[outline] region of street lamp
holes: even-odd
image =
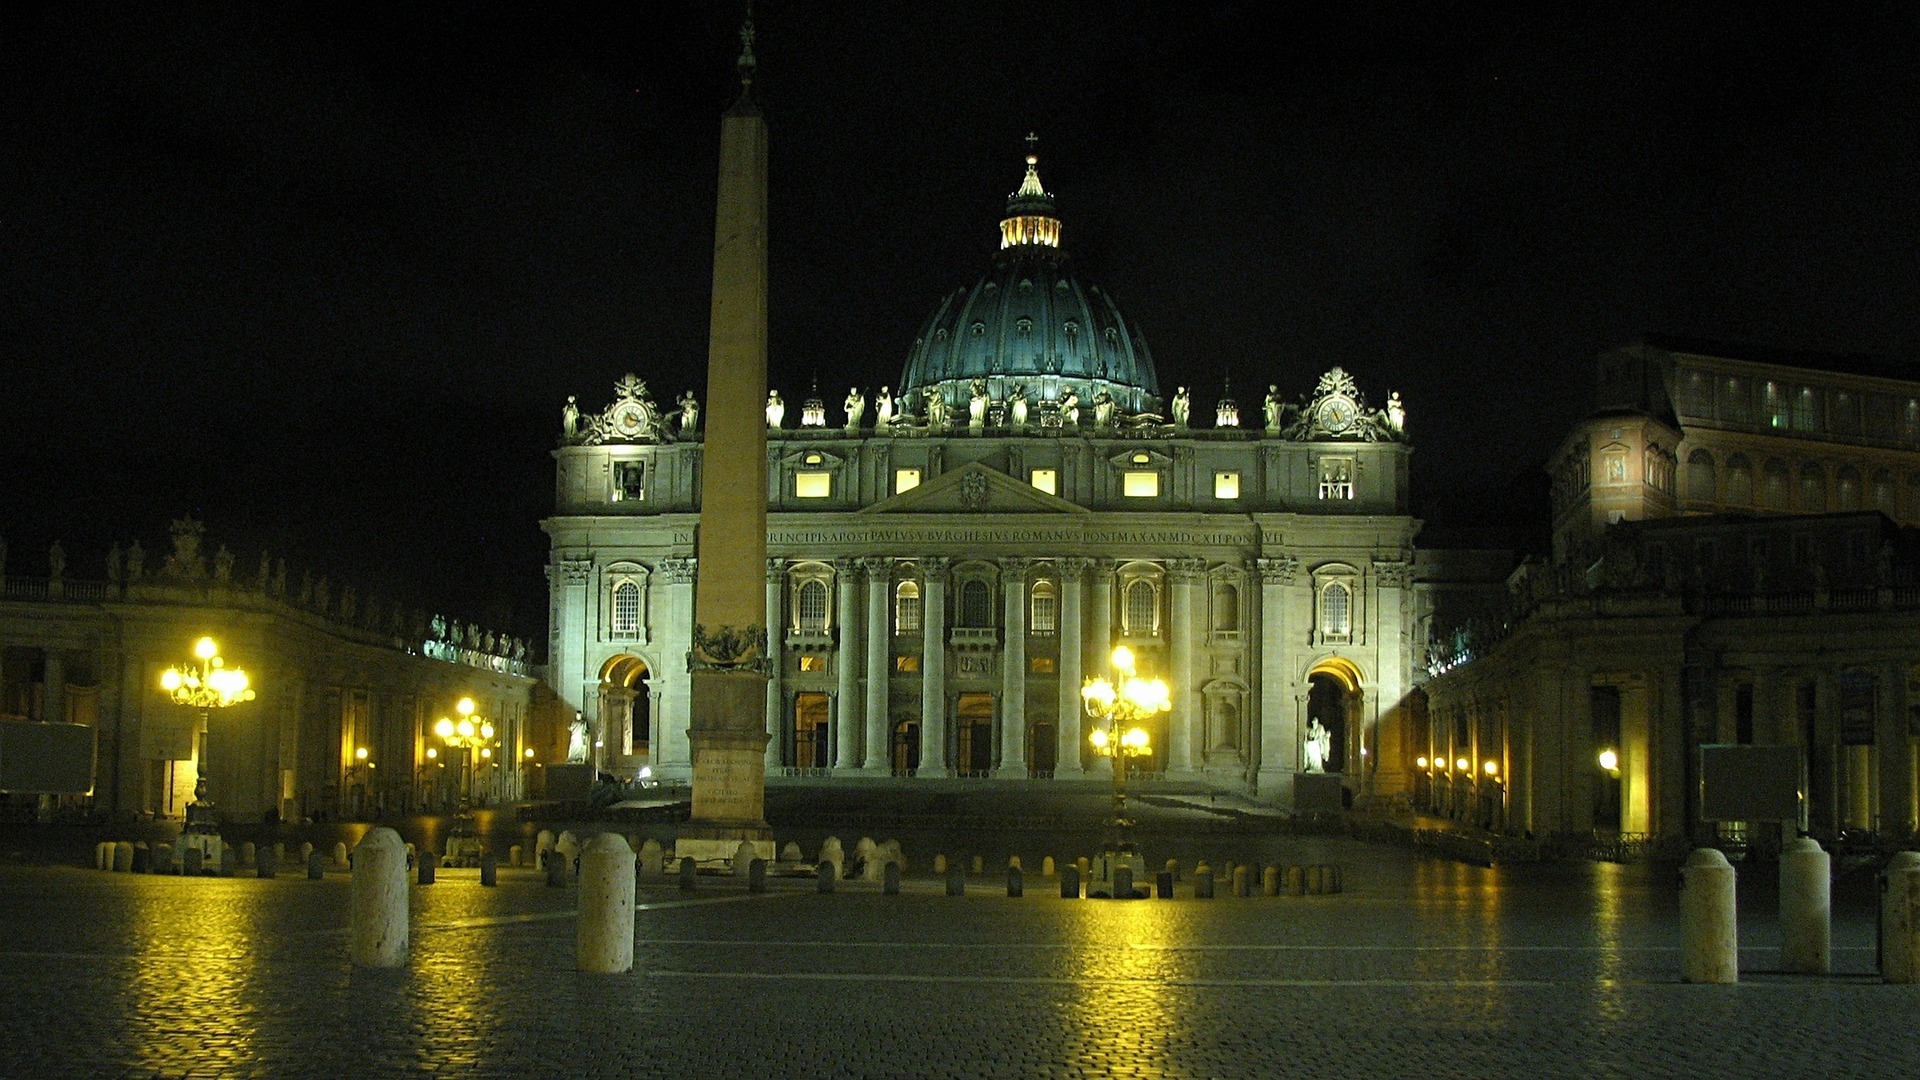
[[[1114,835],[1111,856],[1136,862],[1125,805],[1127,760],[1151,754],[1150,736],[1143,723],[1155,714],[1171,711],[1170,691],[1164,679],[1147,679],[1137,676],[1133,652],[1123,645],[1114,649],[1111,659],[1115,681],[1096,676],[1085,681],[1081,694],[1086,715],[1105,726],[1096,726],[1088,737],[1096,754],[1113,758],[1113,814],[1110,822]]]
[[[243,669],[226,667],[214,639],[208,636],[198,640],[193,648],[198,663],[170,667],[161,675],[160,685],[175,703],[200,710],[202,727],[210,731],[210,717],[214,710],[255,699],[255,694]],[[207,796],[208,784],[207,756],[202,743],[193,800],[186,808],[186,825],[180,845],[199,847],[206,858],[217,860],[220,856],[220,844],[214,804]]]
[[[462,789],[470,798],[474,779],[481,763],[491,763],[495,727],[483,718],[476,720],[474,715],[476,707],[471,697],[462,697],[456,704],[456,711],[460,718],[457,722],[445,717],[439,718],[433,730],[449,747],[465,751],[465,767],[469,770],[467,780]]]

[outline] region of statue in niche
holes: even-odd
[[[944,430],[947,425],[947,411],[946,404],[937,387],[928,387],[923,391],[928,427],[935,431]]]
[[[1065,427],[1079,428],[1079,396],[1077,390],[1069,389],[1060,403],[1060,410]]]
[[[1107,390],[1103,389],[1097,392],[1093,400],[1094,415],[1096,428],[1102,431],[1110,431],[1113,425],[1115,410],[1115,403]]]
[[[1180,386],[1171,402],[1171,409],[1174,425],[1179,429],[1187,429],[1190,415],[1190,395],[1187,386]]]
[[[588,725],[584,718],[577,716],[569,725],[568,763],[585,763],[588,758]]]
[[[844,403],[847,420],[846,425],[846,431],[857,431],[864,416],[866,405],[865,399],[857,387],[851,387]]]
[[[576,395],[568,395],[562,411],[562,419],[563,435],[569,440],[576,438],[578,433],[580,415]]]
[[[694,393],[689,389],[677,399],[679,420],[678,429],[683,434],[697,431],[700,407]]]
[[[889,430],[895,417],[895,407],[894,400],[889,387],[883,386],[876,399],[876,415],[875,432]]]
[[[1405,414],[1404,404],[1398,392],[1394,391],[1390,393],[1386,408],[1386,421],[1393,431],[1400,432],[1404,430]]]
[[[1011,424],[1014,430],[1024,430],[1027,424],[1029,405],[1026,389],[1023,384],[1016,384],[1009,399]]]
[[[230,582],[235,557],[223,543],[214,556],[215,580],[222,584]]]
[[[782,427],[785,411],[785,405],[777,390],[770,390],[765,408],[766,423],[769,429],[778,429]]]
[[[59,579],[63,577],[66,561],[66,556],[63,547],[57,539],[50,545],[48,553],[49,576],[53,579]]]
[[[971,382],[968,409],[969,428],[977,431],[984,427],[988,399],[986,381],[982,379],[975,379]]]
[[[138,582],[142,579],[144,572],[145,551],[137,538],[131,542],[127,556],[127,575],[129,582]]]
[[[120,582],[122,575],[123,552],[119,544],[115,541],[108,550],[106,558],[106,569],[108,581],[112,583]]]
[[[1266,431],[1270,433],[1278,433],[1281,425],[1282,408],[1276,384],[1270,384],[1268,392],[1263,403],[1263,414]]]
[[[1306,759],[1306,773],[1324,773],[1330,759],[1331,745],[1331,735],[1317,717],[1310,722],[1305,745]]]

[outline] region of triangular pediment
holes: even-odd
[[[1090,510],[1047,493],[985,465],[974,462],[933,478],[912,489],[862,509],[861,514],[929,513],[1008,514],[1059,514],[1088,515]]]

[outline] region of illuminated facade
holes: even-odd
[[[1088,748],[1079,690],[1121,642],[1174,689],[1171,711],[1157,718],[1147,772],[1288,800],[1311,716],[1335,732],[1331,765],[1357,797],[1404,795],[1412,767],[1402,709],[1421,664],[1413,637],[1413,521],[1408,511],[1405,413],[1397,394],[1376,408],[1339,367],[1282,395],[1276,384],[1245,425],[1230,399],[1198,415],[1186,386],[1166,398],[1144,339],[1109,296],[1077,275],[1061,246],[1061,223],[1031,156],[1001,226],[1002,247],[981,279],[941,301],[910,347],[898,387],[856,388],[831,412],[815,390],[792,411],[777,390],[769,395],[767,629],[778,659],[766,696],[769,776],[1071,779],[1104,767]],[[703,442],[691,393],[665,411],[638,375],[627,375],[600,412],[583,416],[570,398],[556,456],[556,513],[543,523],[551,539],[550,683],[594,725],[603,770],[687,775],[687,686]]]
[[[1702,837],[1696,790],[1698,746],[1716,743],[1793,745],[1805,767],[1805,827],[1824,839],[1849,829],[1905,838],[1920,825],[1920,652],[1920,540],[1920,383],[1856,361],[1745,360],[1693,349],[1634,346],[1600,358],[1599,409],[1572,430],[1554,461],[1554,556],[1512,576],[1505,610],[1474,624],[1441,628],[1434,646],[1419,801],[1460,818],[1537,834],[1617,833],[1676,843]]]

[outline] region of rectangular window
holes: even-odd
[[[826,657],[818,655],[803,655],[799,657],[798,667],[800,672],[825,672],[827,668]]]
[[[828,498],[831,494],[831,473],[823,471],[803,471],[795,473],[795,495],[799,498]]]
[[[1320,460],[1320,475],[1319,498],[1323,500],[1350,500],[1354,497],[1353,474],[1353,459],[1344,457],[1325,457]]]
[[[1030,663],[1030,669],[1033,674],[1055,674],[1055,659],[1051,657],[1032,657]]]
[[[1031,632],[1035,634],[1054,634],[1057,630],[1057,622],[1058,598],[1050,592],[1043,593],[1037,590],[1032,598]]]
[[[916,656],[899,656],[895,658],[894,670],[899,673],[913,673],[920,671],[920,658]]]
[[[901,468],[895,470],[894,494],[899,494],[917,487],[921,482],[921,473],[920,469]]]
[[[1030,474],[1031,485],[1037,489],[1050,494],[1058,494],[1058,483],[1057,470],[1051,469],[1033,469]]]
[[[1223,471],[1214,473],[1214,498],[1222,500],[1230,500],[1240,498],[1240,476],[1238,472]]]
[[[1159,472],[1133,470],[1123,473],[1123,495],[1130,498],[1147,497],[1157,497],[1159,490]]]
[[[613,462],[613,482],[612,501],[637,501],[644,498],[645,462]]]

